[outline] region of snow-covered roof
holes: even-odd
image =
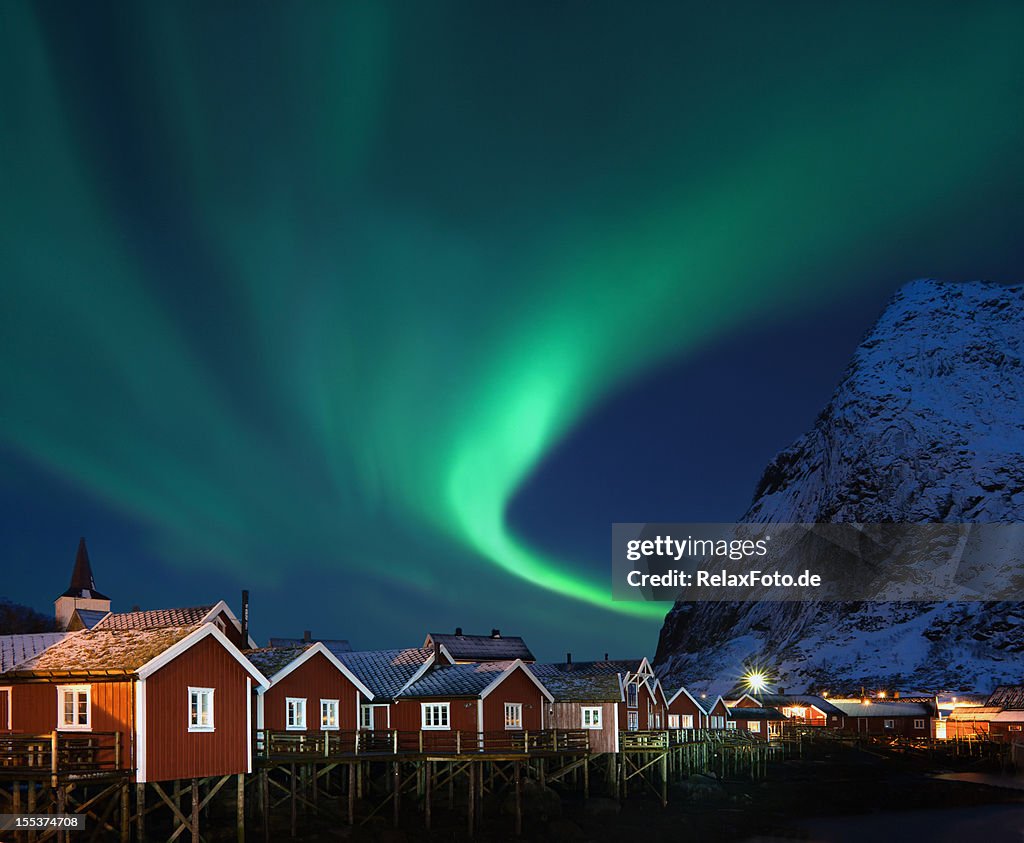
[[[284,646],[268,647],[245,651],[245,655],[266,677],[272,677],[278,672],[304,653],[308,649],[314,645],[309,642],[295,646]]]
[[[400,697],[432,698],[449,697],[477,697],[503,673],[511,667],[514,662],[504,661],[434,666],[401,693]]]
[[[499,634],[485,635],[474,635],[429,633],[423,646],[443,645],[455,661],[509,661],[517,659],[532,662],[534,657],[522,638],[517,636],[503,636]]]
[[[24,662],[37,656],[51,646],[63,640],[69,634],[64,632],[54,632],[52,633],[38,633],[0,636],[0,673],[5,672]]]
[[[417,672],[421,671],[434,654],[432,648],[411,648],[353,652],[345,650],[335,650],[328,646],[329,650],[373,693],[375,701],[393,699]]]
[[[113,672],[133,672],[193,632],[193,627],[168,627],[148,630],[85,630],[69,634],[64,639],[33,658],[18,665],[18,672],[92,673]]]
[[[94,627],[95,629],[119,630],[194,627],[200,625],[213,609],[215,603],[202,606],[145,610],[109,614]]]
[[[861,702],[833,701],[833,705],[846,716],[855,717],[930,717],[932,713],[929,707],[921,703],[901,702]]]

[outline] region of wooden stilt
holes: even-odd
[[[260,800],[263,819],[264,837],[265,843],[270,843],[271,838],[270,819],[269,786],[269,771],[264,767],[260,772]]]
[[[425,826],[428,831],[431,829],[431,813],[432,807],[431,803],[432,789],[432,772],[433,762],[427,761],[424,765],[425,774],[424,781],[424,808]]]
[[[290,772],[290,836],[294,839],[297,835],[297,809],[296,786],[297,771],[295,764],[291,764],[289,768]]]
[[[518,760],[513,763],[513,770],[515,797],[515,834],[517,837],[521,836],[522,830],[522,803],[521,770],[520,763]]]
[[[348,764],[347,769],[348,781],[347,808],[348,822],[349,826],[354,826],[356,787],[356,772],[358,764]]]
[[[130,789],[128,779],[124,778],[119,789],[120,807],[120,843],[130,843]]]
[[[475,790],[475,780],[476,774],[473,763],[469,763],[467,772],[468,776],[467,823],[468,834],[472,838],[474,834],[475,808],[476,799]]]
[[[191,783],[192,809],[191,812],[191,831],[193,843],[200,843],[199,823],[200,801],[199,778],[192,778]]]
[[[135,801],[136,811],[136,835],[137,841],[145,841],[145,816],[146,794],[146,787],[145,783],[140,782],[136,784],[136,797]]]
[[[237,774],[236,791],[236,829],[237,843],[245,843],[245,775],[241,773]]]
[[[396,829],[399,825],[400,804],[401,782],[401,769],[398,761],[392,763],[392,772],[393,780],[392,784],[393,798],[393,824]]]

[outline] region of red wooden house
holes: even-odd
[[[587,729],[589,747],[592,753],[619,752],[620,707],[624,701],[623,671],[635,670],[637,662],[606,661],[549,663],[532,665],[531,669],[552,695],[553,699],[547,708],[546,728],[561,730]]]
[[[781,692],[776,694],[756,694],[757,699],[765,706],[773,708],[783,714],[791,724],[821,728],[842,728],[844,714],[824,698],[814,695],[788,695]]]
[[[107,760],[134,771],[138,782],[161,781],[251,772],[252,690],[267,681],[213,622],[197,626],[148,629],[106,629],[75,632],[4,674],[3,684],[10,686],[10,720],[13,730],[27,734],[118,735],[107,747],[116,747],[120,758]]]
[[[680,685],[677,689],[668,693],[668,698],[666,702],[667,720],[667,728],[671,730],[681,729],[686,730],[706,728],[708,715],[702,706],[697,700],[685,687]]]
[[[501,662],[443,665],[434,665],[406,687],[398,696],[392,714],[392,727],[407,733],[422,733],[424,748],[448,748],[451,743],[450,733],[491,734],[534,731],[545,729],[545,710],[553,697],[524,662],[517,660],[512,662]]]
[[[938,716],[934,707],[924,702],[855,700],[830,700],[829,702],[843,714],[842,731],[852,734],[880,736],[927,737],[932,736],[932,720]]]
[[[321,642],[296,646],[270,647],[247,651],[246,656],[268,679],[268,686],[259,688],[257,700],[257,728],[273,731],[322,732],[357,729],[362,707],[372,701],[373,693]]]
[[[719,695],[709,708],[708,711],[707,728],[714,730],[724,730],[728,728],[729,718],[729,709],[723,697]]]
[[[731,706],[727,706],[728,715],[727,728],[741,730],[760,740],[768,741],[778,736],[781,731],[781,724],[787,720],[785,716],[775,709],[763,706],[757,699],[745,694]]]
[[[450,664],[454,663],[444,647],[440,645],[429,648],[410,648],[354,652],[348,651],[332,650],[333,654],[372,694],[372,698],[361,705],[358,728],[370,731],[396,728],[393,712],[401,692],[435,664]]]
[[[1000,711],[992,717],[989,723],[989,735],[992,740],[1014,743],[1024,743],[1024,685],[1004,685],[996,688],[986,702],[986,707],[996,708]]]

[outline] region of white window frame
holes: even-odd
[[[759,733],[761,730],[761,725],[760,721],[747,721],[747,731],[754,733]]]
[[[373,732],[375,719],[374,712],[374,706],[370,704],[360,704],[360,714],[359,729]]]
[[[736,720],[728,719],[725,723],[725,728],[728,730],[734,730],[738,729],[738,724]]]
[[[215,732],[215,710],[214,705],[215,689],[207,687],[188,687],[188,732]],[[201,722],[202,702],[204,698],[208,700],[208,716],[209,722],[205,724]],[[193,698],[196,703],[196,716],[193,718]]]
[[[450,703],[446,702],[436,703],[427,703],[421,703],[421,730],[450,730],[451,726],[450,707]]]
[[[883,729],[895,729],[895,719],[883,719]]]
[[[505,730],[523,730],[523,703],[512,703],[506,702],[504,705]]]
[[[720,715],[712,715],[710,718],[711,721],[710,726],[713,729],[721,729],[725,728],[725,718]]]
[[[63,685],[57,687],[58,708],[57,713],[57,731],[91,731],[92,727],[91,718],[91,685]],[[73,722],[69,723],[65,722],[65,702],[64,698],[66,693],[74,693],[73,714]],[[78,717],[79,695],[84,693],[86,705],[86,720],[84,724],[78,723]],[[11,705],[11,695],[8,694],[8,705]]]
[[[914,729],[922,729],[926,728],[924,719],[914,719]]]
[[[581,728],[586,729],[599,730],[603,728],[603,714],[601,706],[581,706]]]
[[[627,708],[635,709],[638,708],[639,686],[637,682],[631,682],[627,684]]]
[[[340,703],[339,699],[320,699],[320,727],[322,731],[339,730],[340,728],[339,719]],[[328,724],[328,713],[333,713],[333,724]]]
[[[676,728],[689,729],[693,729],[693,714],[683,714],[678,716],[679,720],[679,726]]]
[[[627,711],[627,727],[628,731],[639,731],[639,722],[638,711],[634,710]]]
[[[668,722],[668,729],[672,730],[676,730],[680,728],[680,715],[676,714],[668,714],[667,718]]]
[[[307,728],[307,698],[296,698],[288,697],[285,701],[286,705],[285,718],[285,723],[286,731],[305,731]]]

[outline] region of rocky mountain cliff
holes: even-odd
[[[767,523],[854,522],[1024,522],[1024,364],[1024,288],[979,283],[955,284],[924,280],[908,284],[894,298],[860,346],[836,391],[810,431],[774,458],[759,481],[751,507],[739,521]],[[791,691],[868,686],[937,691],[987,690],[1002,682],[1024,682],[1024,603],[677,603],[665,619],[656,657],[660,672],[701,691],[722,692],[741,675],[744,663],[757,663],[775,673],[777,684]]]

